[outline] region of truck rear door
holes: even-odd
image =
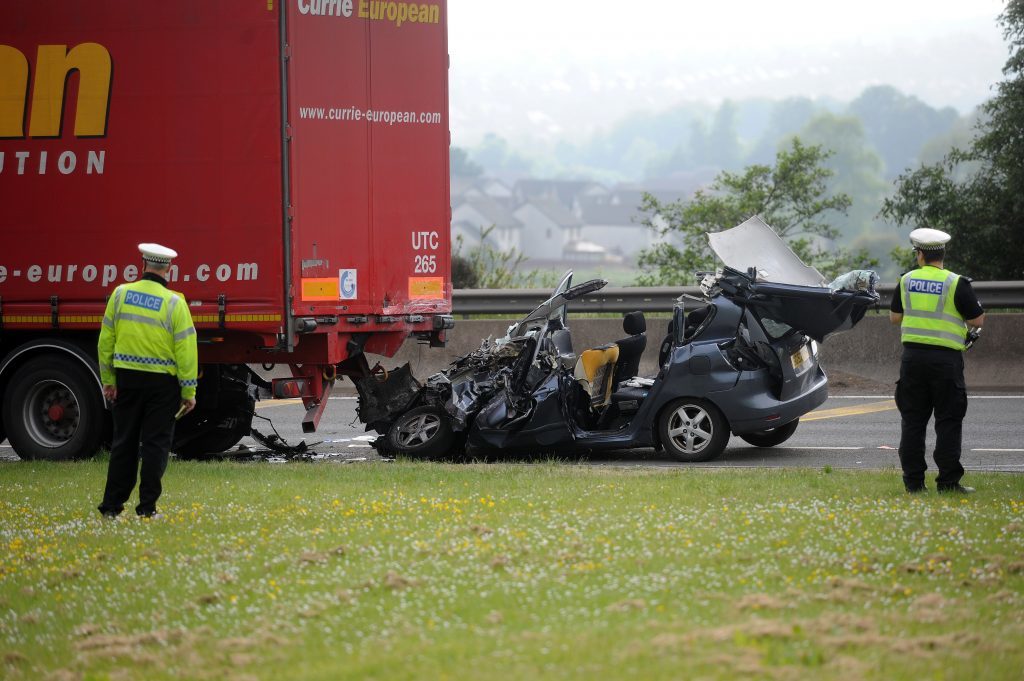
[[[451,311],[449,206],[446,6],[444,0],[422,3],[289,0],[287,9],[292,255],[294,315],[301,316],[339,315],[339,330],[378,331],[411,330],[417,316]]]

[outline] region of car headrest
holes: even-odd
[[[623,328],[624,332],[630,335],[636,335],[646,332],[646,322],[642,311],[633,311],[625,315],[623,319]]]

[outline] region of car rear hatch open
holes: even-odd
[[[790,329],[798,330],[820,342],[828,335],[851,328],[863,317],[867,309],[877,303],[878,296],[873,287],[875,277],[847,277],[845,280],[866,282],[862,288],[842,288],[829,286],[817,270],[804,264],[776,233],[756,215],[735,228],[708,235],[711,247],[726,266],[716,282],[723,293],[736,302],[752,308],[765,325],[774,325],[770,335],[780,337]]]

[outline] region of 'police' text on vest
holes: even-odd
[[[162,299],[158,296],[132,291],[126,293],[125,304],[136,306],[155,311],[159,311],[162,306]]]
[[[910,279],[908,286],[909,293],[923,293],[941,295],[943,288],[943,282],[939,281],[930,281],[926,280]]]

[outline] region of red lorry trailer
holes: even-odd
[[[440,345],[451,322],[447,13],[445,0],[146,0],[6,0],[0,6],[0,430],[21,457],[59,459],[92,455],[110,433],[98,378],[96,343],[105,304],[115,285],[140,277],[139,242],[156,242],[178,250],[169,285],[186,296],[198,331],[201,370],[197,409],[178,424],[174,450],[189,455],[227,450],[249,433],[258,383],[278,397],[301,397],[307,410],[302,427],[314,431],[333,383],[342,375],[361,376],[369,370],[364,352],[392,356],[407,337]],[[292,375],[269,386],[248,364],[288,364]]]

